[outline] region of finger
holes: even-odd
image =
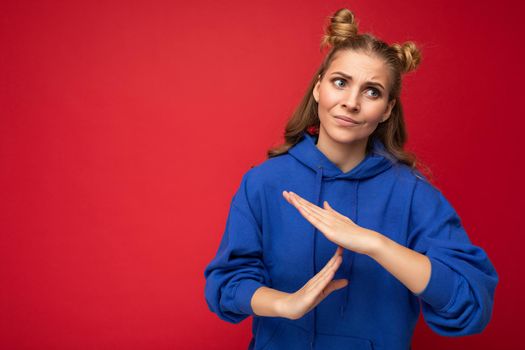
[[[289,203],[294,206],[296,206],[296,205],[291,196],[289,191],[283,191],[282,193],[285,198],[287,201]]]
[[[337,257],[341,257],[341,261],[340,261],[342,264],[343,254],[343,248],[340,246],[339,245],[334,254],[331,258],[323,268],[323,269],[319,271],[319,273],[315,276],[317,276],[323,273],[327,270],[333,267],[334,263],[338,262],[336,261]]]
[[[323,289],[319,295],[317,295],[313,304],[309,309],[308,311],[309,311],[314,308],[323,300],[334,291],[346,287],[349,283],[350,282],[346,279],[341,279],[337,280],[333,280]]]
[[[295,199],[294,198],[291,194],[291,192],[287,191],[283,191],[283,195],[289,203],[295,207],[299,210],[304,206],[301,206],[299,202]]]
[[[326,201],[324,201],[323,204],[325,209],[334,214],[338,217],[342,219],[349,219],[349,218],[340,213],[331,207],[329,203]]]
[[[292,193],[294,192],[288,191],[283,191],[282,193],[283,195],[291,204],[296,205],[296,203],[293,199]],[[298,205],[298,202],[297,203]]]
[[[301,215],[306,219],[313,225],[322,232],[325,233],[330,229],[329,223],[332,219],[322,217],[313,212],[309,209],[304,206],[297,203],[295,199],[292,199],[294,205]]]
[[[321,290],[326,287],[326,286],[333,278],[337,270],[342,262],[342,256],[335,256],[335,261],[328,265],[327,263],[327,269],[319,273],[319,277],[314,281],[310,284],[309,289],[316,294],[320,293]]]
[[[335,255],[334,255],[317,274],[313,277],[303,286],[308,288],[316,284],[319,279],[323,277],[326,272],[336,263],[337,256]]]
[[[308,292],[311,293],[316,296],[323,293],[328,284],[332,281],[335,275],[335,269],[330,269],[319,279],[315,285],[312,285]],[[337,267],[339,266],[338,264]]]
[[[321,223],[323,222],[327,224],[333,219],[333,214],[319,207],[304,199],[298,195],[292,192],[287,192],[287,197],[288,201],[296,207],[301,213],[305,218],[314,220],[317,223]]]
[[[337,280],[333,280],[325,287],[324,292],[325,296],[329,295],[331,293],[336,290],[341,289],[347,286],[349,282],[348,281],[347,279],[339,279]]]
[[[298,199],[291,194],[294,192],[289,192],[285,191],[286,195],[283,191],[283,195],[285,195],[289,203],[293,205],[299,211],[302,216],[321,232],[330,240],[338,239],[331,234],[336,224],[338,223],[334,220],[339,220],[347,218],[339,214],[335,215],[333,213],[331,217],[322,215],[318,215],[307,208],[305,206],[298,203]],[[340,219],[339,219],[338,215],[340,215]],[[297,197],[297,195],[294,196]]]
[[[304,285],[301,289],[303,289],[303,287],[306,291],[310,291],[313,288],[324,278],[327,273],[329,273],[330,269],[332,269],[335,267],[333,266],[337,264],[337,256],[334,255],[321,270]]]
[[[313,205],[294,204],[294,205],[306,219],[322,232],[326,234],[337,224],[335,220],[344,220],[345,217],[337,213],[330,212]],[[298,201],[295,197],[293,200],[297,202]]]
[[[300,205],[302,205],[308,209],[314,214],[315,214],[320,217],[328,219],[331,218],[331,213],[301,197],[293,192],[290,192],[292,198],[296,200]]]
[[[324,207],[327,209],[323,209],[317,206],[310,202],[293,192],[287,192],[287,199],[292,205],[296,203],[303,206],[308,213],[315,217],[316,216],[321,221],[328,222],[328,220],[333,219],[333,215],[338,218],[348,220],[348,218],[340,213],[336,211],[329,205],[327,201],[324,201]]]
[[[341,260],[339,264],[342,263],[343,248],[340,246],[338,246],[333,256],[332,257],[319,272],[304,285],[299,291],[304,289],[309,290],[311,290],[319,281],[319,280],[324,278],[327,271],[327,270],[331,269],[336,262],[336,258],[340,256]],[[338,266],[337,267],[333,270],[337,270]]]

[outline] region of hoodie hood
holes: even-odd
[[[317,148],[316,143],[317,145],[318,135],[313,136],[303,131],[302,139],[287,152],[300,162],[317,173],[322,167],[323,177],[334,178],[339,178],[351,180],[360,180],[375,176],[390,168],[397,161],[386,149],[383,143],[377,138],[372,139],[372,149],[359,164],[348,172],[345,173],[341,170]]]
[[[322,208],[321,197],[323,183],[324,179],[332,181],[337,180],[344,180],[349,181],[350,192],[348,194],[350,200],[351,210],[351,219],[359,225],[358,211],[359,203],[358,197],[360,181],[373,177],[391,168],[397,161],[386,149],[383,143],[377,138],[373,138],[371,150],[359,164],[346,173],[340,169],[317,148],[318,135],[314,136],[304,132],[299,142],[289,149],[288,153],[298,161],[304,165],[312,169],[316,175],[314,190],[314,204]],[[321,234],[312,224],[313,233],[312,237],[313,241],[313,266],[312,276],[318,273],[322,266],[322,264],[316,260],[318,241]],[[343,252],[343,259],[349,267],[347,276],[346,277],[349,281],[355,253],[346,249]],[[345,310],[348,303],[349,295],[349,289],[347,285],[340,308],[341,317],[344,317]],[[313,309],[312,326],[316,330],[316,309]],[[310,342],[312,348],[315,341],[315,334],[312,332]]]

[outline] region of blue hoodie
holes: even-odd
[[[316,147],[317,137],[304,132],[301,140],[284,154],[267,160],[247,171],[243,176],[239,187],[232,199],[223,237],[216,255],[205,269],[205,296],[209,308],[223,320],[236,324],[249,316],[253,316],[252,330],[253,336],[248,349],[372,349],[405,350],[410,348],[412,335],[421,309],[427,325],[439,335],[462,336],[481,332],[491,319],[494,294],[499,278],[485,251],[471,243],[456,212],[440,191],[430,184],[422,174],[397,161],[378,139],[373,139],[372,149],[356,167],[344,173]],[[337,247],[303,217],[282,195],[283,190],[292,191],[320,207],[325,199],[336,210],[363,227],[376,231],[409,248],[426,255],[431,261],[431,277],[424,291],[415,295],[371,257],[344,249],[342,263],[333,279],[347,278],[350,283],[344,288],[334,291],[315,308],[297,320],[275,317],[256,316],[251,307],[251,297],[261,285],[289,293],[297,291],[322,268],[333,255]]]

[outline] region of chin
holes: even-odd
[[[366,142],[369,136],[365,135],[356,135],[355,131],[346,130],[342,128],[337,129],[325,130],[326,133],[329,138],[338,143],[345,144],[349,144],[359,142]]]

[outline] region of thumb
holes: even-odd
[[[332,207],[330,205],[327,201],[324,201],[323,204],[324,209],[329,211],[333,213],[337,216],[343,219],[345,219],[349,220],[350,219],[337,211]]]
[[[346,287],[348,284],[349,283],[347,279],[337,279],[339,280],[334,280],[330,282],[327,286],[324,291],[326,296],[333,292],[333,291]]]

